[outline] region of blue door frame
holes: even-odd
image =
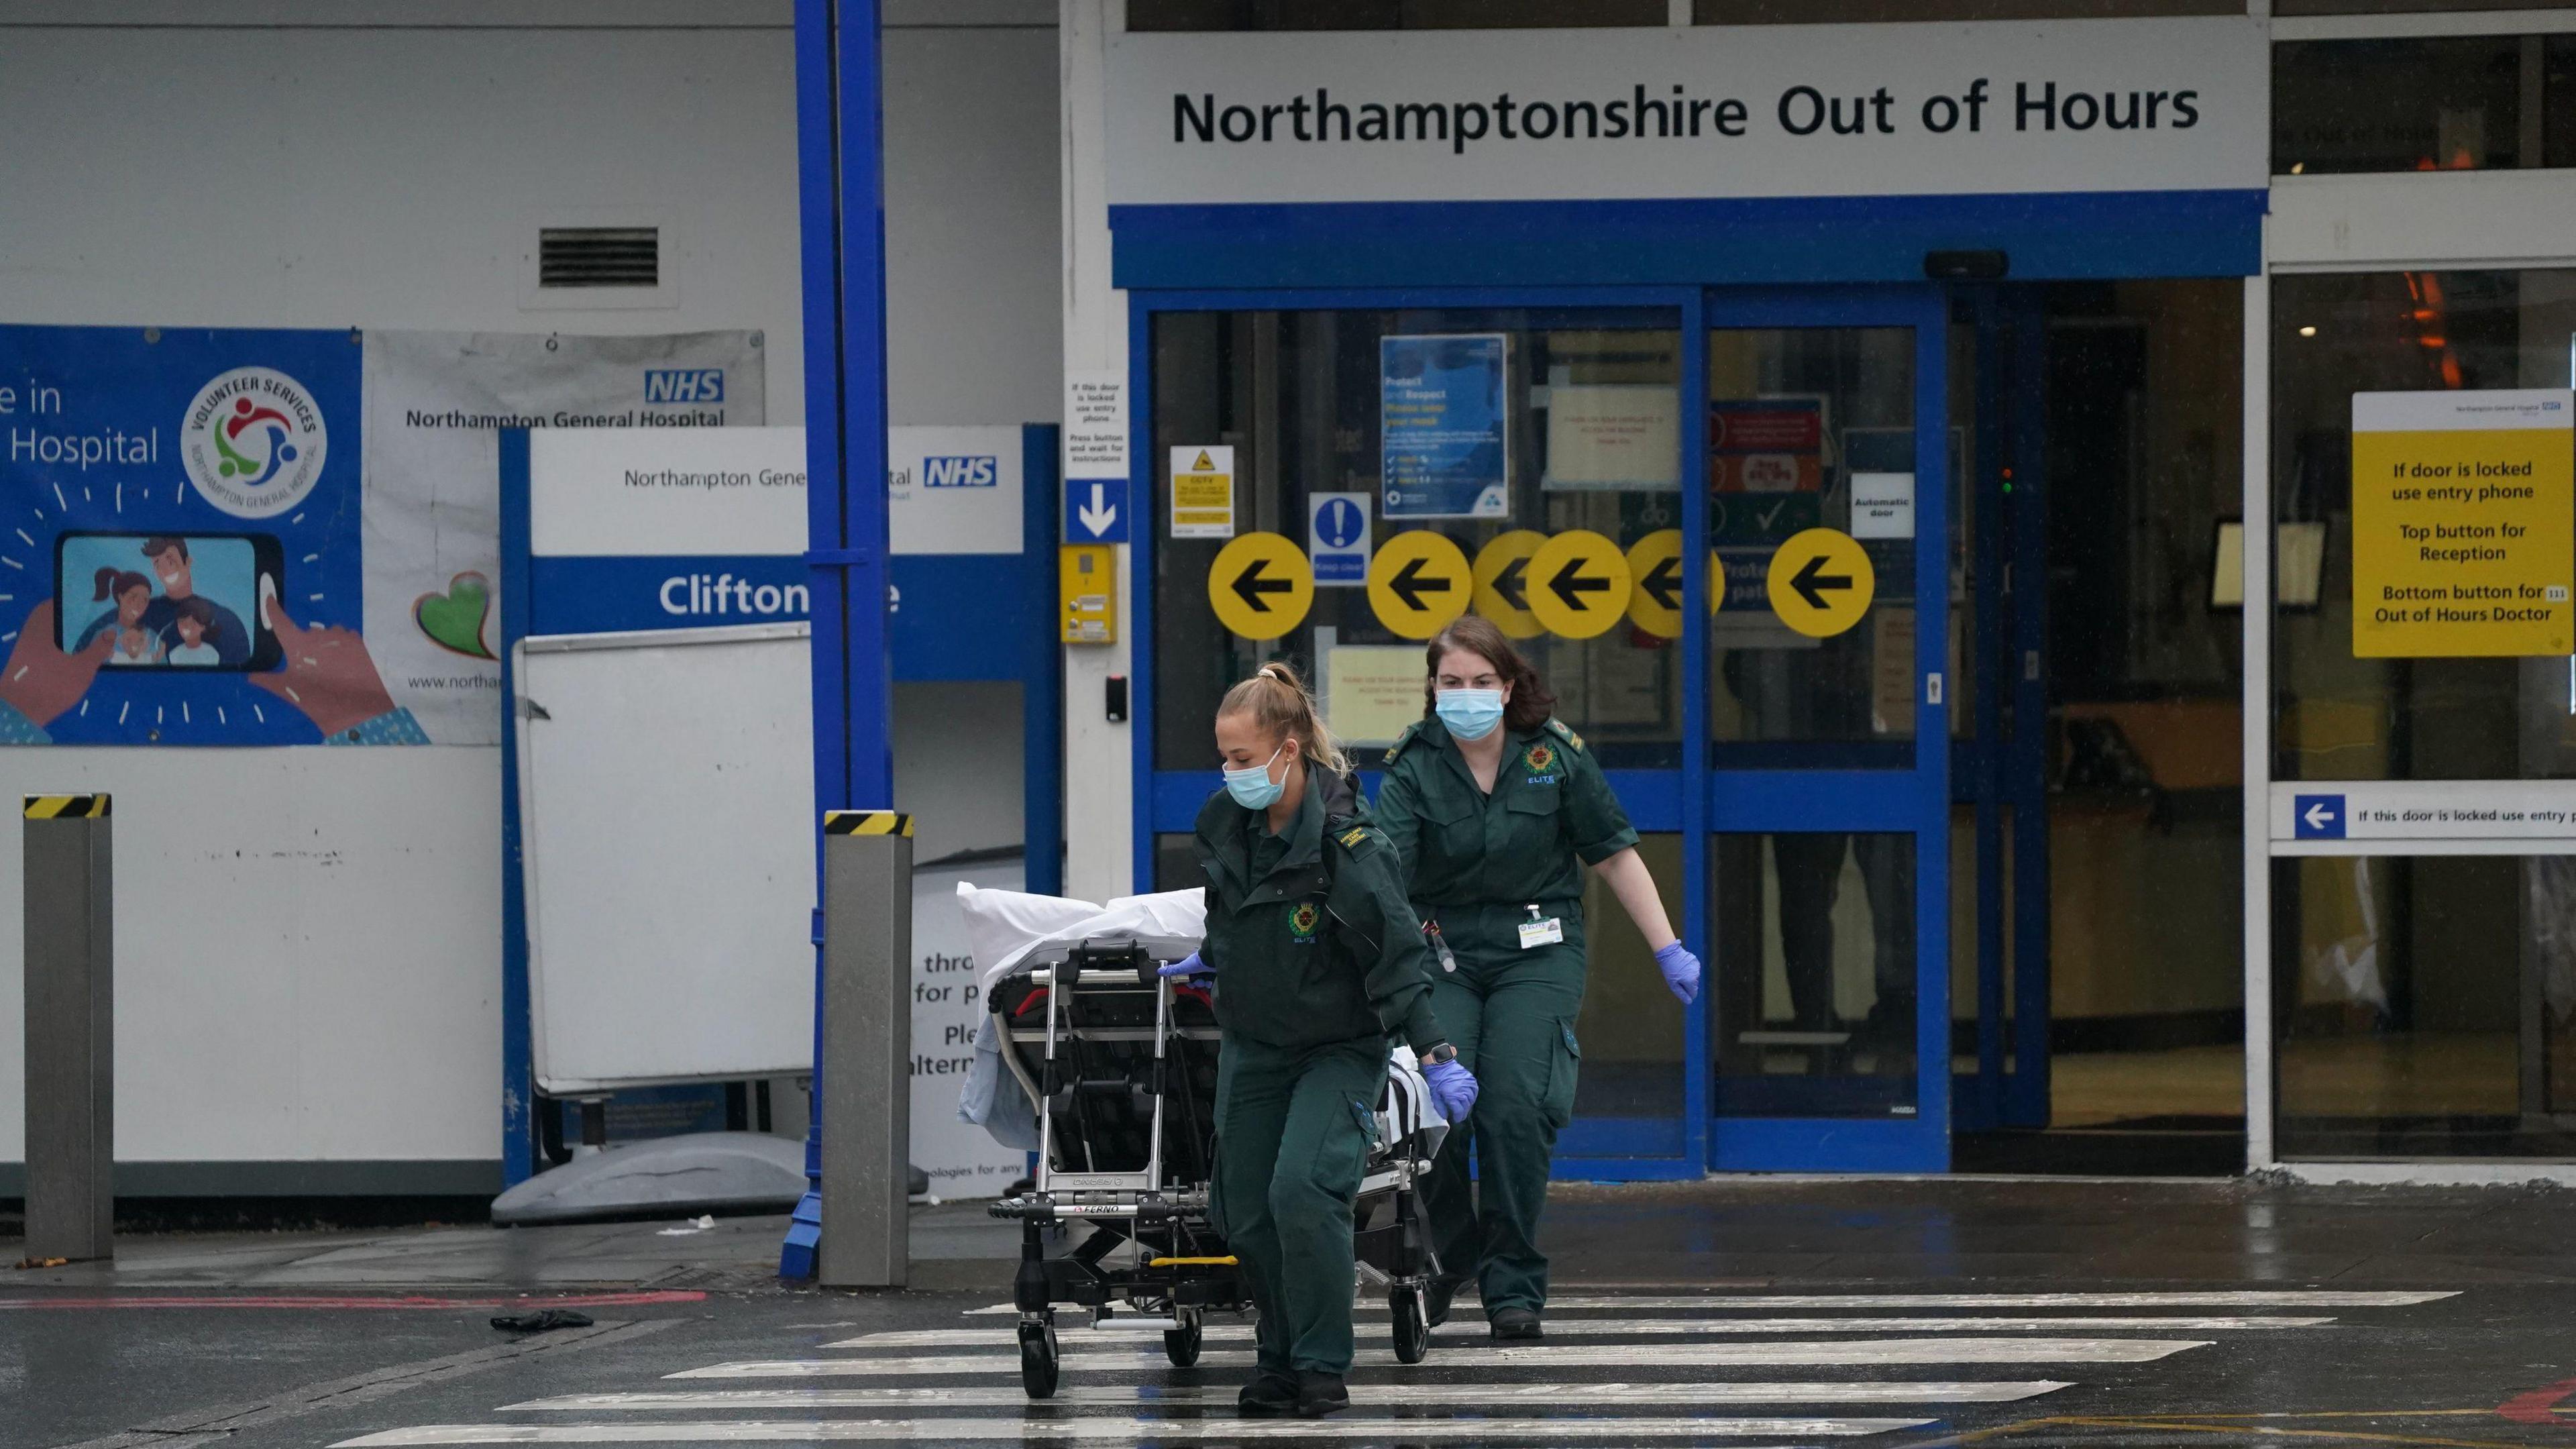
[[[1724,834],[1800,831],[1910,833],[1915,844],[1916,1102],[1912,1117],[1733,1117],[1719,1100],[1710,1168],[1747,1171],[1940,1172],[1949,1169],[1950,1095],[1950,691],[1946,677],[1949,601],[1948,299],[1944,288],[1929,283],[1823,288],[1714,291],[1708,303],[1707,329],[1910,328],[1914,334],[1915,500],[1915,751],[1911,768],[1781,768],[1780,747],[1712,747],[1717,764],[1704,780],[1710,829]],[[1798,752],[1822,763],[1836,752],[1820,749]]]
[[[1679,833],[1683,847],[1682,938],[1705,960],[1711,957],[1713,831],[1906,830],[1917,840],[1918,1115],[1903,1120],[1717,1117],[1709,1010],[1685,1014],[1683,1116],[1677,1152],[1654,1150],[1673,1136],[1624,1121],[1578,1118],[1559,1139],[1558,1175],[1599,1180],[1672,1179],[1723,1170],[1945,1171],[1949,1161],[1948,827],[1950,763],[1946,748],[1922,747],[1911,770],[1795,769],[1775,750],[1719,751],[1703,744],[1684,748],[1678,770],[1611,770],[1611,784],[1640,831]],[[1878,284],[1826,288],[1571,287],[1224,290],[1136,290],[1130,293],[1131,498],[1154,500],[1136,537],[1131,717],[1136,881],[1153,881],[1157,835],[1189,832],[1202,801],[1221,783],[1216,770],[1158,770],[1154,759],[1156,558],[1162,506],[1154,441],[1153,322],[1165,312],[1654,308],[1678,315],[1683,342],[1681,392],[1694,419],[1707,396],[1707,334],[1712,327],[1911,327],[1916,334],[1918,675],[1947,669],[1946,295],[1933,284]],[[1683,739],[1709,740],[1708,510],[1684,507]],[[1917,689],[1917,740],[1946,742],[1948,707]],[[1706,427],[1681,428],[1682,478],[1707,477]]]
[[[1976,1070],[1958,1078],[1953,1123],[1956,1132],[2047,1127],[2050,1114],[2050,900],[2047,777],[2049,695],[2047,634],[2046,317],[2034,288],[1980,286],[1958,288],[1957,298],[1972,319],[1977,376],[1973,477],[1955,481],[1958,494],[1974,496],[1971,575],[1976,606],[1967,670],[1974,680],[1972,729],[1954,747],[1953,801],[1973,811],[1976,884]]]

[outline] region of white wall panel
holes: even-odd
[[[234,0],[181,7],[137,2],[103,7],[8,3],[0,21],[0,319],[23,323],[472,329],[625,333],[741,327],[767,330],[769,422],[803,421],[793,50],[784,2],[713,8],[697,0],[641,0],[592,8]],[[125,1161],[486,1160],[499,1153],[499,765],[492,749],[0,750],[0,792],[105,789],[118,796],[118,1155]],[[1014,423],[1055,417],[1058,353],[1055,46],[1051,29],[940,29],[888,36],[894,421]],[[523,310],[521,263],[542,218],[561,207],[647,211],[662,221],[674,306],[611,311]],[[1017,841],[1017,799],[997,793],[1020,773],[1017,716],[905,767],[905,792],[987,845]],[[21,1155],[21,941],[0,932],[0,1163]],[[1047,16],[1038,6],[990,0],[957,18],[978,26]],[[11,831],[0,856],[0,901],[17,902],[19,840]]]

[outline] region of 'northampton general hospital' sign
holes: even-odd
[[[2262,189],[2268,177],[2268,36],[2261,23],[2241,16],[2167,19],[1656,29],[1122,35],[1111,40],[1107,89],[1110,201],[1121,205],[1547,199],[1562,200]]]

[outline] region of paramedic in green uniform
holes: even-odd
[[[1434,1018],[1427,944],[1406,899],[1398,855],[1368,822],[1365,804],[1295,672],[1275,662],[1228,692],[1214,722],[1227,784],[1209,798],[1196,823],[1196,851],[1206,879],[1206,932],[1200,953],[1163,968],[1165,976],[1213,971],[1220,1046],[1211,1216],[1238,1258],[1257,1313],[1257,1376],[1238,1398],[1244,1413],[1318,1417],[1349,1405],[1344,1381],[1353,1359],[1354,1201],[1377,1130],[1375,1111],[1395,1034],[1419,1055],[1435,1102],[1452,1122],[1466,1118],[1477,1088]]]
[[[1535,1245],[1556,1134],[1572,1117],[1580,1050],[1575,1030],[1588,975],[1582,911],[1585,865],[1609,886],[1649,944],[1668,988],[1686,1005],[1698,995],[1700,962],[1676,937],[1628,821],[1581,737],[1551,717],[1554,696],[1493,622],[1470,614],[1447,627],[1427,648],[1426,718],[1408,727],[1387,756],[1375,821],[1405,860],[1411,900],[1435,949],[1434,1007],[1484,1092],[1468,1130],[1451,1130],[1422,1194],[1443,1273],[1430,1290],[1430,1321],[1444,1322],[1452,1295],[1471,1273],[1478,1280],[1492,1338],[1539,1338],[1549,1263]],[[1477,1153],[1477,1180],[1468,1181],[1470,1142]]]

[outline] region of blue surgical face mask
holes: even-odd
[[[1441,690],[1436,693],[1435,713],[1453,737],[1468,740],[1481,739],[1498,727],[1504,718],[1505,708],[1503,693],[1497,689],[1462,688]]]
[[[1270,779],[1270,769],[1285,749],[1285,742],[1264,765],[1223,770],[1226,788],[1237,803],[1247,809],[1256,810],[1265,809],[1277,801],[1284,792],[1284,782]]]

